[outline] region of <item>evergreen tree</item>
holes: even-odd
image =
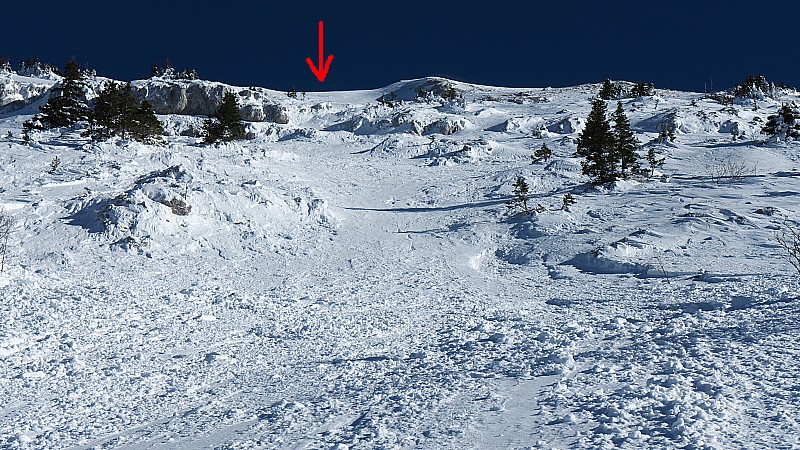
[[[94,103],[94,108],[90,116],[90,126],[89,133],[95,139],[104,139],[109,137],[115,133],[118,129],[119,120],[119,100],[121,88],[119,84],[114,82],[110,82],[100,91]]]
[[[522,210],[525,214],[530,214],[531,212],[527,204],[529,191],[529,187],[523,177],[518,177],[516,181],[513,185],[514,188],[513,193],[513,197],[511,201],[507,202],[507,207],[512,210],[518,208]]]
[[[536,164],[540,162],[544,162],[551,158],[552,153],[551,148],[547,147],[545,143],[543,143],[540,149],[537,149],[532,156],[532,160],[531,164]]]
[[[152,105],[145,99],[135,111],[132,116],[130,128],[130,134],[137,141],[149,143],[157,143],[161,142],[161,137],[164,133],[163,127],[155,114]]]
[[[149,102],[145,101],[139,104],[133,95],[130,82],[123,87],[117,83],[111,82],[100,92],[95,102],[95,106],[91,116],[89,132],[94,139],[102,139],[117,135],[124,137],[130,137],[138,141],[156,143],[164,132],[163,128],[155,115]]]
[[[235,94],[228,92],[224,95],[222,103],[217,111],[212,118],[206,119],[203,126],[204,134],[206,143],[214,143],[218,141],[228,142],[235,140],[240,140],[245,138],[245,131],[242,123],[237,100]]]
[[[564,211],[570,211],[570,206],[574,205],[577,202],[574,196],[573,196],[569,193],[567,193],[563,196],[562,201],[562,205],[561,209]]]
[[[794,105],[783,104],[781,108],[776,115],[772,115],[768,116],[768,121],[761,131],[772,136],[776,136],[785,141],[790,138],[795,139],[800,139],[800,114]]]
[[[47,103],[40,108],[42,115],[40,119],[43,125],[48,128],[55,128],[71,126],[88,118],[89,110],[84,100],[84,76],[77,62],[71,60],[66,64],[62,73],[63,79],[58,88],[54,89]]]
[[[630,175],[637,172],[639,167],[637,151],[639,147],[639,143],[630,128],[630,123],[625,113],[621,102],[618,102],[614,117],[615,123],[613,133],[616,147],[615,154],[618,159],[620,166],[619,173],[622,178],[626,178]]]
[[[603,83],[600,90],[598,95],[601,99],[605,100],[609,100],[614,99],[619,97],[622,92],[622,88],[618,85],[613,83],[610,79],[606,79]]]
[[[631,92],[631,96],[635,98],[648,96],[653,95],[654,91],[654,83],[645,83],[640,81],[632,88]]]
[[[656,168],[663,166],[666,158],[659,158],[655,152],[655,148],[651,145],[648,149],[646,156],[647,161],[650,168],[650,177],[652,177]]]
[[[593,183],[599,184],[613,181],[617,178],[615,146],[615,140],[609,123],[605,115],[606,104],[602,99],[598,98],[592,102],[592,109],[587,119],[585,127],[578,139],[576,154],[585,158],[581,164],[583,173],[593,178]]]

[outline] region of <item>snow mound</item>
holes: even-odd
[[[332,226],[336,222],[324,200],[303,193],[299,195],[287,196],[264,186],[257,180],[247,180],[235,185],[228,180],[205,180],[202,173],[196,178],[185,167],[173,166],[141,176],[131,188],[114,197],[103,197],[82,205],[71,217],[73,225],[80,225],[91,232],[100,233],[110,240],[112,247],[147,254],[157,251],[176,253],[206,249],[228,252],[244,249],[256,251],[279,251],[283,240],[309,226]]]
[[[396,136],[392,136],[385,139],[370,149],[368,154],[375,156],[411,157],[411,158],[423,156],[427,153],[426,146],[415,144],[405,139]]]
[[[432,159],[429,165],[444,165],[468,163],[474,163],[486,158],[492,154],[493,148],[497,144],[491,141],[486,141],[481,139],[465,142],[446,140],[433,143],[426,156]]]
[[[533,117],[517,117],[509,119],[495,126],[488,129],[489,131],[506,132],[519,132],[528,133],[534,130],[540,129],[545,119],[535,116]]]
[[[571,116],[559,120],[546,127],[547,131],[558,134],[569,134],[580,133],[585,126],[585,119],[582,117],[575,117]]]

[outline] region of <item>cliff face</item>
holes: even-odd
[[[225,91],[232,91],[237,94],[243,120],[250,122],[268,122],[280,124],[289,124],[289,116],[287,108],[275,100],[269,99],[263,90],[256,88],[244,88],[229,86],[221,83],[202,81],[148,79],[131,82],[134,97],[139,101],[148,100],[157,114],[198,115],[211,116],[218,109]],[[9,72],[0,72],[0,112],[14,112],[47,97],[49,91],[59,80],[25,77]],[[99,77],[86,79],[86,99],[90,101],[97,96],[103,85],[110,80]]]
[[[269,101],[261,92],[251,89],[231,87],[220,83],[202,81],[164,80],[151,79],[132,83],[133,92],[138,101],[148,100],[157,114],[202,115],[212,116],[221,103],[225,92],[231,90],[237,93],[243,120],[253,122],[270,122],[284,124],[289,122],[288,112],[285,107],[275,102]]]
[[[12,112],[20,109],[38,100],[44,96],[55,82],[50,80],[38,79],[23,77],[7,72],[0,72],[0,111],[7,112]]]

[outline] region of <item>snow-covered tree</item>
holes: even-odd
[[[777,114],[768,116],[768,120],[762,131],[771,136],[776,137],[780,140],[785,141],[789,139],[800,139],[800,114],[795,105],[783,104]]]

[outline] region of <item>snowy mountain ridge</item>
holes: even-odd
[[[799,446],[800,282],[774,236],[800,220],[800,143],[771,140],[760,129],[782,104],[799,101],[797,92],[725,105],[702,94],[657,89],[654,96],[620,99],[639,142],[667,160],[655,173],[593,188],[573,154],[599,85],[529,89],[480,86],[437,78],[402,81],[377,90],[305,93],[291,99],[284,92],[203,81],[140,80],[132,83],[138,98],[151,100],[167,133],[164,145],[147,145],[117,138],[95,143],[70,129],[33,132],[31,143],[21,139],[22,123],[36,113],[55,81],[0,73],[0,206],[15,222],[4,272],[0,274],[0,445],[5,448],[648,448],[793,448]],[[224,90],[235,91],[245,117],[248,140],[212,146],[201,143],[202,119],[216,107]],[[505,205],[519,176],[528,182],[534,214],[514,214]],[[553,158],[533,165],[530,156],[545,143]],[[675,130],[675,141],[658,139],[663,125]],[[578,201],[566,211],[561,202],[567,192]],[[90,81],[90,98],[105,79]]]

